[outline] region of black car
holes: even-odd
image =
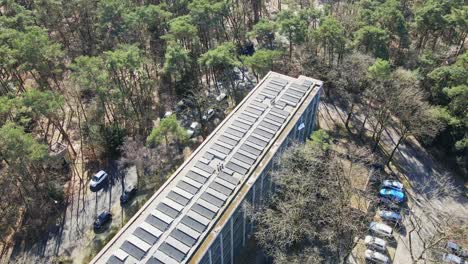
[[[112,219],[112,215],[110,212],[106,211],[104,211],[97,217],[93,225],[94,229],[95,230],[99,230],[107,223]]]
[[[123,205],[127,203],[130,200],[136,195],[137,189],[135,186],[129,186],[123,193],[120,197],[120,201],[121,205]]]

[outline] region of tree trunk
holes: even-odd
[[[353,114],[354,104],[351,104],[351,108],[347,116],[347,118],[345,122],[345,126],[349,131],[349,122]]]
[[[386,163],[387,166],[389,166],[390,162],[391,162],[396,151],[401,143],[406,137],[406,132],[403,132],[394,148],[393,149]]]

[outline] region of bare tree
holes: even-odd
[[[325,148],[319,143],[312,141],[303,146],[294,146],[287,150],[280,160],[281,168],[272,174],[272,179],[276,187],[276,191],[266,207],[253,215],[254,219],[257,223],[256,239],[269,255],[273,256],[276,263],[284,263],[288,262],[297,263],[344,263],[355,244],[354,238],[366,231],[366,216],[351,207],[351,195],[354,191],[350,183],[350,179],[344,169],[336,152],[329,148]]]

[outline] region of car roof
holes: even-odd
[[[103,217],[109,214],[109,212],[107,211],[103,211],[99,216],[99,218]]]
[[[392,232],[392,228],[389,226],[385,224],[377,222],[371,222],[370,227],[372,228],[373,226],[376,230],[377,229],[383,230],[389,233]]]
[[[461,258],[453,254],[449,254],[451,253],[447,254],[446,253],[444,260],[449,261],[451,261],[457,263],[461,263]]]
[[[372,243],[380,245],[384,247],[386,246],[386,241],[380,238],[374,236],[368,235],[365,238],[365,242],[368,243],[372,241]]]
[[[451,249],[459,250],[459,247],[457,243],[456,245],[456,243],[452,241],[448,241],[447,243],[447,247]]]
[[[394,217],[400,217],[400,214],[393,211],[383,210],[381,212],[382,215],[386,215]]]
[[[391,193],[393,195],[403,197],[404,195],[404,193],[400,191],[389,188],[383,188],[379,191],[382,193]]]
[[[107,173],[103,170],[101,170],[95,174],[95,176],[100,177],[104,175],[105,174]]]

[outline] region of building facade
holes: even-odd
[[[314,129],[322,84],[322,82],[305,76],[294,78],[270,71],[246,97],[197,149],[104,248],[91,263],[109,263],[113,264],[130,263],[199,263],[208,264],[219,263],[223,264],[234,263],[239,252],[246,244],[255,227],[254,223],[249,220],[244,210],[247,204],[255,209],[263,203],[265,197],[272,188],[269,172],[275,168],[282,152],[294,141],[304,141]]]

